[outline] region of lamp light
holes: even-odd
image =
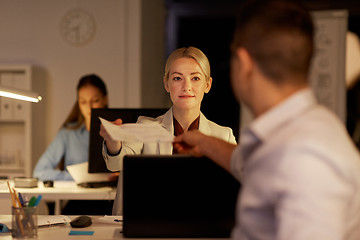
[[[37,103],[42,100],[42,98],[39,94],[29,91],[15,89],[6,87],[0,86],[0,96],[10,98],[26,101],[33,102]]]

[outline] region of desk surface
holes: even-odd
[[[38,187],[34,188],[16,188],[16,190],[26,196],[28,195],[30,196],[42,194],[44,200],[45,199],[51,200],[58,199],[62,199],[83,200],[90,199],[95,200],[99,199],[103,200],[110,199],[114,199],[116,194],[116,189],[111,187],[91,188],[86,188],[77,186],[74,182],[69,181],[69,182],[64,181],[62,182],[55,182],[54,187],[44,187],[43,183],[39,180]],[[4,182],[0,190],[0,198],[10,198],[9,191],[7,186]],[[14,186],[12,181],[9,182],[12,187]]]
[[[122,223],[105,220],[102,216],[91,216],[93,224],[91,226],[84,228],[71,228],[70,224],[63,225],[59,226],[46,227],[42,227],[38,229],[38,240],[49,240],[47,239],[55,240],[59,240],[74,239],[78,240],[89,239],[98,240],[123,239],[127,239],[123,237],[121,232],[122,228]],[[94,234],[90,236],[75,236],[69,235],[70,230],[83,231],[94,231]],[[11,215],[0,215],[0,221],[5,222],[9,222],[11,219]],[[12,239],[10,232],[5,234],[0,234],[0,238],[3,240]],[[216,238],[216,240],[228,240],[230,239],[224,238]],[[202,240],[198,238],[192,239],[189,238],[185,240]],[[69,216],[70,218],[74,218],[76,216]],[[168,239],[161,238],[161,240],[166,240]]]
[[[20,192],[23,196],[29,199],[33,196],[42,195],[43,200],[55,201],[55,214],[60,214],[60,200],[111,200],[115,199],[116,192],[116,188],[107,187],[97,188],[86,188],[77,186],[74,182],[68,181],[59,181],[54,183],[54,187],[44,187],[43,183],[40,180],[38,183],[38,187],[34,188],[16,188],[16,191]],[[7,186],[6,181],[0,181],[0,214],[10,214],[11,205],[11,201],[9,191]],[[11,187],[14,187],[14,182],[9,180]]]

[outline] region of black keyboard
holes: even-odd
[[[86,188],[93,188],[110,187],[117,187],[117,181],[107,181],[103,182],[90,182],[82,183],[78,184],[78,186]]]

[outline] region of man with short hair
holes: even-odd
[[[279,0],[259,0],[246,3],[240,11],[236,30],[231,48],[233,56],[231,62],[232,71],[231,80],[234,93],[239,102],[243,102],[252,112],[254,119],[242,133],[239,146],[230,144],[216,138],[204,135],[196,131],[190,131],[175,138],[174,146],[181,152],[191,153],[196,156],[207,156],[234,175],[243,184],[239,194],[236,212],[236,223],[232,233],[233,239],[281,239],[285,240],[334,239],[360,240],[360,157],[343,124],[332,112],[317,103],[315,96],[307,82],[313,50],[313,25],[310,14],[300,5],[293,1]]]

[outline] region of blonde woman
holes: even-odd
[[[173,105],[165,114],[155,118],[144,117],[142,116],[138,118],[138,123],[151,123],[156,122],[160,124],[167,130],[176,136],[187,131],[196,129],[207,135],[214,136],[235,144],[236,142],[231,128],[221,126],[207,119],[200,111],[201,103],[204,95],[210,91],[212,84],[212,79],[210,75],[210,65],[206,56],[200,49],[193,47],[187,47],[175,50],[167,59],[163,81],[165,89],[169,94]],[[131,143],[116,141],[112,140],[102,125],[99,133],[104,139],[103,155],[109,170],[114,171],[121,171],[123,156],[131,154],[177,154],[171,142]],[[113,214],[121,214],[121,201],[118,194],[114,205]],[[121,124],[123,120],[117,119],[113,124]],[[118,186],[118,193],[121,189]],[[121,182],[117,185],[121,187]]]

